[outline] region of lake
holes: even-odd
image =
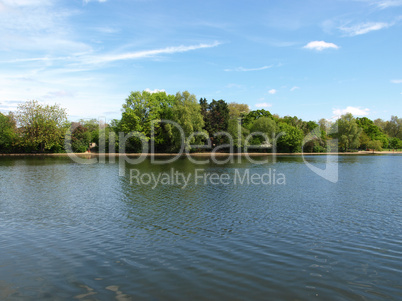
[[[180,159],[169,164],[155,165],[148,160],[136,165],[125,164],[123,176],[119,176],[119,164],[78,164],[66,157],[0,157],[0,300],[296,300],[402,300],[402,155],[334,156],[330,161],[338,167],[338,182],[332,183],[312,172],[299,156],[280,156],[264,164],[251,163],[246,160],[236,163],[195,165],[187,159]],[[309,156],[307,161],[320,168],[324,167],[327,156]],[[186,185],[184,179],[190,175]]]

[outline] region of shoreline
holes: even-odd
[[[250,156],[254,157],[271,156],[277,155],[278,156],[299,156],[306,155],[310,156],[312,155],[316,156],[325,155],[370,155],[393,154],[402,154],[402,151],[359,151],[357,152],[341,152],[307,153],[241,153],[213,153],[209,152],[203,153],[183,153],[179,155],[182,157],[187,156],[202,157],[221,156],[231,156],[229,155],[240,157]],[[39,156],[59,156],[63,157],[76,156],[83,156],[87,157],[91,156],[96,157],[102,156],[109,157],[117,157],[121,156],[138,157],[142,155],[141,153],[122,153],[124,154],[116,153],[91,153],[85,152],[87,153],[28,153],[0,154],[0,156],[4,157],[8,157]],[[178,156],[178,154],[168,153],[159,153],[151,154],[147,153],[146,156],[149,157],[153,156],[158,157]]]

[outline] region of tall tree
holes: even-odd
[[[301,146],[301,144],[304,136],[302,130],[296,127],[284,122],[282,122],[278,124],[278,132],[282,135],[278,138],[277,145],[277,150],[280,152],[297,152],[301,151],[302,144]]]
[[[391,137],[396,137],[400,139],[402,139],[402,118],[398,118],[397,116],[391,116],[391,117],[390,121],[387,121],[384,129],[387,134]]]
[[[9,115],[5,115],[1,113],[0,114],[0,153],[9,153],[15,151],[17,146],[18,140],[18,136],[17,132],[16,121],[13,114],[11,112]]]
[[[351,113],[346,114],[341,116],[341,118],[336,121],[334,125],[333,136],[338,139],[339,148],[344,151],[347,151],[353,149],[357,149],[360,145],[360,140],[359,140],[362,129],[358,127],[355,119]]]
[[[241,104],[233,102],[232,102],[228,104],[229,112],[229,116],[231,119],[235,119],[243,117],[249,113],[250,111],[249,106],[246,104]]]
[[[244,126],[247,128],[251,129],[252,123],[256,120],[263,117],[273,118],[273,116],[269,111],[262,109],[258,110],[255,110],[250,112],[244,117],[243,122]]]
[[[37,151],[41,152],[48,151],[62,151],[63,139],[66,131],[67,123],[67,116],[66,109],[62,108],[58,105],[46,105],[40,104],[38,101],[32,100],[18,106],[16,116],[18,124],[22,131],[24,147],[29,151]]]
[[[154,124],[156,144],[164,144],[163,130],[159,121],[162,119],[169,118],[171,109],[174,102],[174,96],[168,95],[164,92],[151,93],[147,91],[135,91],[130,94],[123,105],[123,110],[122,117],[116,128],[118,132],[122,132],[126,133],[135,132],[141,135],[148,141],[151,137],[151,125]],[[137,136],[130,138],[126,147],[128,151],[138,152],[142,150],[141,143],[142,143]]]
[[[382,147],[388,147],[388,143],[389,143],[387,135],[383,133],[381,128],[376,125],[373,121],[366,117],[361,117],[363,118],[356,117],[356,122],[361,129],[363,130],[361,136],[364,132],[366,134],[368,138],[372,141],[376,140],[381,141]],[[361,137],[360,142],[365,141],[365,137]],[[365,149],[367,146],[367,142],[364,147]]]

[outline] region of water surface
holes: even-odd
[[[126,176],[120,178],[118,164],[83,165],[72,162],[69,158],[49,157],[0,157],[0,299],[11,300],[114,300],[187,300],[191,299],[208,300],[356,300],[401,299],[402,237],[401,182],[402,156],[341,156],[332,160],[339,167],[339,182],[332,183],[321,178],[307,168],[300,156],[279,156],[277,162],[260,165],[247,162],[219,165],[211,163],[199,166],[184,158],[167,165],[153,165],[147,160],[139,165],[126,165]],[[248,169],[251,174],[283,174],[286,178],[286,185],[224,184],[217,185],[189,182],[185,189],[178,183],[157,186],[130,184],[130,169],[156,174],[172,170],[193,175],[197,169],[220,175],[227,174],[232,178]],[[326,156],[310,156],[308,161],[323,169]]]

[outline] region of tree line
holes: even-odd
[[[11,112],[7,115],[0,113],[0,153],[59,153],[68,150],[75,152],[87,152],[91,147],[93,151],[119,152],[119,139],[124,139],[126,152],[138,153],[143,151],[144,142],[152,142],[155,152],[173,153],[178,151],[183,144],[191,151],[206,151],[213,148],[220,151],[246,151],[250,149],[254,152],[270,152],[275,143],[274,151],[290,153],[299,152],[324,152],[328,151],[381,150],[385,148],[402,149],[402,118],[393,115],[388,122],[381,119],[371,120],[366,117],[359,118],[347,113],[334,122],[323,119],[317,121],[305,121],[297,117],[286,116],[282,117],[263,109],[250,111],[248,105],[220,100],[209,101],[203,97],[197,101],[196,96],[186,91],[172,95],[165,92],[152,93],[145,91],[135,91],[129,95],[122,106],[122,114],[120,120],[113,120],[108,124],[95,119],[76,122],[68,122],[66,110],[58,105],[43,105],[36,101],[30,101],[20,104],[15,112]],[[137,134],[131,136],[132,131]],[[229,148],[234,144],[234,149]]]

